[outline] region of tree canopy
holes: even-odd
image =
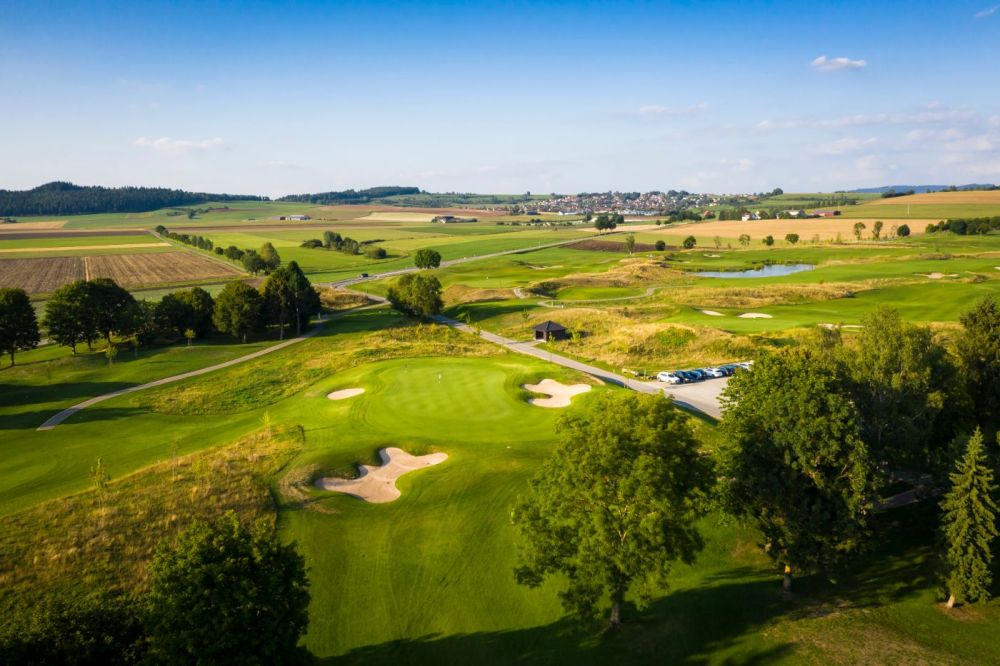
[[[264,313],[268,322],[277,324],[281,327],[280,336],[284,337],[284,328],[294,321],[297,335],[301,334],[302,327],[308,323],[309,318],[320,311],[320,301],[319,296],[301,270],[296,262],[292,261],[286,266],[279,268],[270,274],[263,287]]]
[[[997,489],[993,481],[994,475],[984,450],[982,434],[978,429],[969,440],[965,451],[951,475],[951,488],[942,502],[942,529],[945,545],[944,559],[946,568],[943,584],[948,595],[948,606],[988,599],[992,576],[992,545],[998,534],[996,522],[997,508],[994,498]]]
[[[415,254],[414,263],[416,267],[422,269],[437,268],[441,262],[441,255],[435,250],[427,248],[417,250]]]
[[[16,351],[35,349],[40,341],[38,322],[34,309],[27,294],[23,289],[0,289],[0,351],[9,355],[11,365],[14,365]]]
[[[975,406],[977,418],[995,428],[1000,422],[1000,304],[992,297],[986,297],[960,318],[963,330],[956,340],[956,349],[968,391]]]
[[[399,278],[388,290],[387,298],[394,309],[400,312],[425,319],[440,313],[443,307],[443,301],[441,297],[441,285],[437,278],[431,275],[423,275],[415,273],[408,273]]]
[[[259,292],[252,287],[242,282],[231,282],[225,286],[216,299],[213,317],[213,322],[217,329],[241,339],[245,343],[249,333],[261,330],[264,324],[263,309],[263,300]]]
[[[876,487],[867,449],[863,441],[854,406],[841,381],[821,356],[809,350],[793,350],[758,359],[751,372],[740,372],[733,376],[723,394],[724,415],[720,427],[725,439],[726,473],[725,499],[731,513],[750,519],[762,532],[765,552],[786,571],[786,590],[791,584],[790,572],[832,568],[846,554],[859,550],[868,538],[868,521]]]
[[[304,560],[293,545],[284,545],[273,529],[261,524],[247,528],[230,512],[214,524],[196,523],[182,533],[174,547],[160,547],[151,566],[150,626],[152,653],[164,663],[255,663],[284,664],[304,662],[307,654],[297,645],[308,624],[309,593]]]
[[[96,213],[144,212],[163,208],[209,202],[222,202],[238,200],[266,201],[268,197],[188,192],[174,189],[147,187],[130,187],[110,188],[98,186],[82,186],[56,181],[25,191],[0,190],[0,215],[64,215]]]
[[[586,617],[594,617],[603,597],[610,599],[610,625],[619,626],[625,593],[632,593],[640,606],[648,602],[653,591],[661,589],[672,561],[691,562],[703,543],[693,521],[701,514],[704,496],[712,483],[711,463],[701,453],[685,416],[663,397],[627,392],[596,395],[586,411],[565,415],[558,423],[559,440],[550,458],[544,462],[532,481],[530,493],[519,500],[511,516],[524,538],[516,578],[522,584],[537,586],[548,576],[563,573],[569,584],[561,596],[567,609]]]

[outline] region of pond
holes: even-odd
[[[774,264],[755,269],[749,269],[737,271],[703,271],[694,273],[698,276],[720,278],[753,278],[780,277],[814,269],[816,266],[809,264]]]

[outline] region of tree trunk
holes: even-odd
[[[611,608],[609,620],[609,628],[612,630],[617,630],[621,627],[622,621],[621,612],[621,608],[623,600],[623,593],[620,588],[616,588],[611,595]]]
[[[791,570],[790,566],[786,565],[784,572],[782,586],[782,594],[786,596],[790,595],[792,590],[792,579]]]
[[[243,345],[244,344],[245,344],[247,340],[247,335],[245,331],[242,336]]]
[[[15,349],[12,347],[10,351],[10,366],[13,367],[15,363]]]
[[[946,607],[950,609],[954,607],[956,600],[954,594],[950,595],[946,603]]]

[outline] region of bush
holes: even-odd
[[[364,253],[367,258],[374,259],[383,259],[387,257],[387,253],[385,249],[381,247],[367,247]]]
[[[897,232],[898,237],[905,237],[909,236],[911,232],[907,224],[903,224],[898,227]]]
[[[666,245],[665,241],[661,240],[657,240],[655,244],[655,249],[658,251],[663,251],[666,249]]]
[[[309,239],[303,241],[300,245],[300,247],[313,249],[316,248],[320,248],[324,247],[323,241],[319,239]]]
[[[149,625],[152,653],[163,663],[258,663],[278,664],[305,662],[308,654],[297,645],[308,624],[309,593],[304,559],[292,545],[284,545],[272,528],[259,524],[251,529],[242,525],[231,511],[214,524],[197,522],[180,535],[175,548],[160,548],[153,562]]]
[[[0,663],[9,664],[135,664],[141,661],[147,648],[143,620],[143,612],[134,601],[121,598],[97,597],[89,598],[68,594],[64,597],[40,600],[29,611],[7,613],[0,628]]]
[[[692,249],[696,246],[697,240],[693,235],[687,237],[683,242],[683,247],[686,249]]]

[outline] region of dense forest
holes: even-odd
[[[310,194],[288,195],[279,199],[279,201],[284,201],[325,205],[338,204],[347,204],[370,203],[376,200],[391,196],[421,194],[419,187],[379,186],[361,190],[350,189],[341,191],[334,191]]]
[[[243,200],[266,201],[268,197],[189,192],[175,189],[143,187],[130,187],[110,188],[98,186],[80,186],[70,183],[56,181],[25,191],[0,190],[0,215],[8,216],[25,215],[58,215],[145,212],[173,206],[181,206],[212,201],[217,202]]]

